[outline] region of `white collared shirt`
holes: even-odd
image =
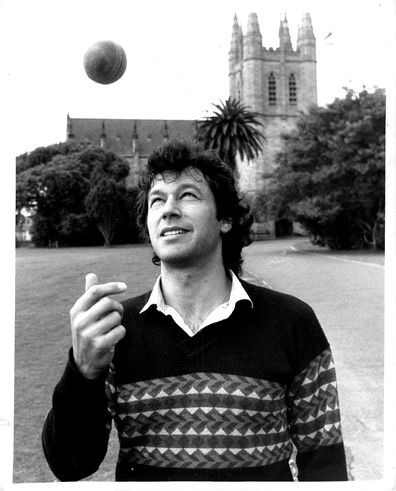
[[[229,300],[215,308],[206,318],[195,332],[185,323],[181,315],[172,307],[166,304],[161,289],[161,276],[158,277],[155,283],[149,298],[147,302],[139,313],[142,313],[147,310],[150,306],[155,305],[158,311],[163,313],[165,315],[170,315],[178,326],[180,327],[191,337],[208,325],[227,319],[231,315],[235,308],[237,301],[246,300],[250,302],[251,307],[253,307],[253,303],[249,296],[243,287],[236,275],[230,270],[232,282]]]

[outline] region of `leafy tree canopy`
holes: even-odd
[[[125,184],[129,171],[129,164],[114,153],[95,146],[83,144],[59,144],[37,149],[20,160],[16,178],[16,198],[17,218],[23,209],[28,210],[34,218],[33,240],[38,245],[47,245],[50,241],[70,245],[100,242],[100,236],[94,231],[97,226],[107,243],[114,238],[116,227],[120,221],[109,207],[105,210],[103,202],[98,201],[98,213],[93,213],[92,208],[87,209],[87,197],[103,187],[103,182],[114,183],[124,194],[119,192],[112,196],[102,194],[107,203],[114,204],[118,199],[118,208],[124,221],[124,225],[127,229],[133,220],[124,212],[127,207],[124,201],[128,199]],[[111,236],[103,234],[105,220],[114,222]],[[135,236],[129,235],[130,240],[136,240],[135,230]]]
[[[63,142],[51,145],[44,147],[39,147],[31,152],[20,155],[16,158],[16,173],[18,174],[28,169],[42,164],[46,164],[52,160],[57,155],[66,155],[78,153],[80,151],[91,146],[91,144],[87,142]]]
[[[259,198],[266,202],[267,212],[275,218],[288,218],[299,222],[311,233],[313,240],[336,249],[358,247],[368,247],[374,244],[379,220],[383,220],[385,184],[385,93],[381,88],[372,93],[365,91],[357,94],[347,89],[345,99],[337,99],[326,107],[314,107],[306,114],[301,115],[294,131],[283,136],[285,149],[278,156],[278,165],[264,197]]]

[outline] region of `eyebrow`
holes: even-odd
[[[198,185],[193,182],[187,182],[189,183],[184,182],[176,185],[176,191],[178,192],[191,188],[202,194],[203,190]],[[166,194],[164,190],[153,187],[149,192],[148,196],[149,198],[153,195],[159,194],[161,195]],[[163,181],[159,181],[157,182],[161,182]]]

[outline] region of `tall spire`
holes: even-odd
[[[250,13],[248,17],[248,21],[246,35],[249,36],[254,36],[261,39],[261,35],[257,14],[255,13]]]
[[[316,40],[314,34],[310,14],[306,12],[303,16],[301,24],[298,30],[297,49],[300,59],[300,74],[301,80],[304,80],[304,90],[300,92],[299,101],[299,105],[306,110],[313,104],[317,104],[317,94],[316,55]]]
[[[280,21],[279,34],[280,44],[280,48],[286,51],[291,51],[293,50],[291,40],[286,13],[284,13],[284,19]]]
[[[229,62],[234,63],[240,60],[241,56],[242,42],[242,30],[238,23],[237,15],[235,13],[233,23],[231,40],[231,44],[229,52]]]
[[[248,17],[247,31],[244,37],[244,57],[258,57],[261,55],[262,47],[262,38],[258,21],[257,14],[252,12]]]
[[[307,37],[311,37],[315,39],[310,15],[307,11],[307,13],[304,13],[302,20],[301,25],[299,28],[298,38]]]
[[[301,52],[304,57],[315,59],[316,57],[316,40],[314,34],[310,14],[305,12],[302,19],[301,25],[298,30],[297,47]]]

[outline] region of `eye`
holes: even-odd
[[[160,202],[163,200],[159,197],[153,197],[150,201],[149,205],[150,205],[151,208],[152,206],[160,204]]]
[[[186,191],[182,193],[180,197],[181,199],[186,198],[197,198],[196,194],[192,193],[194,192],[188,191]]]

